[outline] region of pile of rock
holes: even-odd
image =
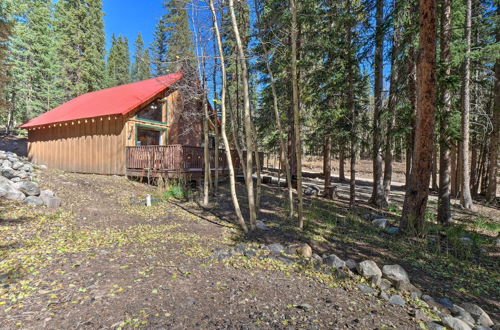
[[[16,154],[11,152],[5,152],[0,150],[0,196],[9,200],[20,201],[35,205],[45,205],[51,208],[59,207],[61,203],[61,199],[54,194],[51,190],[40,190],[37,183],[35,182],[36,178],[35,166],[25,159],[20,157]],[[45,168],[43,165],[39,169]]]
[[[432,320],[419,309],[413,310],[417,319],[427,321],[428,329],[442,329],[446,327],[456,330],[485,329],[500,329],[500,325],[494,325],[488,314],[477,305],[469,303],[457,305],[447,298],[435,299],[428,295],[423,295],[422,291],[411,283],[408,273],[399,265],[384,265],[381,270],[373,260],[365,260],[358,263],[351,259],[343,260],[334,254],[325,254],[321,256],[314,253],[308,244],[297,244],[286,246],[279,243],[258,246],[241,243],[233,249],[220,249],[214,250],[213,257],[220,260],[237,255],[243,255],[248,257],[273,258],[290,265],[299,262],[311,262],[317,270],[333,274],[341,279],[349,278],[354,280],[362,278],[367,279],[368,283],[358,283],[357,287],[362,293],[377,296],[391,304],[404,307],[408,303],[404,297],[409,297],[414,301],[418,300],[421,305],[433,310],[434,314],[439,315],[439,320]]]

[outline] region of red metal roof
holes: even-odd
[[[36,117],[21,125],[20,128],[28,128],[61,122],[112,115],[124,115],[135,109],[155,95],[163,91],[177,81],[182,78],[183,73],[173,73],[167,75],[105,89],[84,94],[77,97],[59,106]]]

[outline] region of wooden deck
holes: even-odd
[[[127,176],[136,177],[155,177],[174,178],[183,177],[187,179],[198,179],[202,177],[204,173],[204,148],[174,144],[176,145],[158,146],[150,146],[126,147],[126,166]],[[219,175],[223,177],[228,174],[227,160],[224,149],[219,150],[218,168],[215,168],[215,149],[209,149],[211,171],[219,171]],[[240,159],[236,150],[231,150],[233,165],[237,174],[241,169],[240,163]],[[261,164],[264,159],[261,155]]]

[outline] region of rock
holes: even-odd
[[[380,298],[384,300],[389,301],[389,299],[390,299],[388,295],[385,291],[381,291],[379,295],[379,299]]]
[[[500,237],[496,239],[496,247],[499,248],[500,248]]]
[[[469,324],[470,325],[474,325],[475,323],[475,321],[471,314],[468,312],[463,308],[457,305],[454,305],[450,310],[452,315],[455,317],[456,317]]]
[[[14,184],[15,188],[19,190],[29,196],[36,196],[40,194],[40,190],[37,184],[33,182],[29,181],[22,181]]]
[[[491,330],[493,329],[489,327],[485,327],[480,325],[476,325],[471,329],[476,330]]]
[[[371,260],[365,260],[358,264],[357,269],[359,274],[364,277],[367,278],[371,278],[376,284],[380,283],[381,277],[382,279],[382,272],[375,262]]]
[[[16,171],[15,174],[18,177],[22,179],[26,179],[28,178],[28,174],[24,171],[22,170],[18,170],[20,171]]]
[[[4,167],[0,168],[0,175],[8,179],[10,179],[16,176],[16,171],[9,167]]]
[[[469,237],[461,237],[460,240],[464,245],[472,245],[473,243],[472,239]]]
[[[422,295],[422,291],[418,288],[411,284],[411,283],[403,281],[397,281],[396,284],[396,289],[397,289],[401,291],[405,291],[409,292],[415,296],[416,298],[420,298]]]
[[[278,243],[274,243],[269,245],[268,246],[268,247],[272,254],[273,253],[278,254],[284,251],[285,249],[285,248],[282,244]]]
[[[62,201],[61,198],[53,196],[54,197],[43,196],[45,197],[40,197],[48,208],[58,208],[61,204]]]
[[[446,328],[441,325],[434,322],[428,322],[425,324],[429,330],[446,330]]]
[[[12,168],[12,164],[8,159],[4,159],[1,163],[1,167],[6,168]]]
[[[388,233],[392,234],[396,233],[401,229],[398,227],[389,227],[387,230]]]
[[[384,278],[383,278],[377,286],[379,289],[384,290],[388,290],[392,287],[392,283],[388,280]]]
[[[460,306],[469,313],[470,313],[476,322],[475,323],[486,327],[490,327],[494,325],[493,321],[491,319],[487,313],[481,308],[478,305],[470,303],[465,303]]]
[[[406,302],[401,296],[397,295],[392,295],[389,300],[389,302],[395,305],[404,306],[405,306]]]
[[[28,163],[24,164],[21,168],[21,170],[24,170],[26,172],[32,172],[34,170],[32,165]]]
[[[492,330],[500,330],[500,324],[494,324],[496,325],[492,326]]]
[[[471,328],[468,324],[461,320],[457,318],[444,314],[440,315],[442,323],[447,326],[453,330],[471,330]]]
[[[285,256],[281,255],[283,256],[278,256],[276,259],[288,265],[293,265],[296,261],[295,259]]]
[[[372,224],[378,227],[383,229],[387,226],[388,220],[389,219],[383,218],[377,218],[372,221]]]
[[[41,190],[40,193],[40,197],[54,197],[55,195],[55,193],[51,190],[47,189],[45,190]]]
[[[15,161],[12,165],[12,167],[11,165],[12,169],[17,170],[23,167],[24,165],[23,163],[19,161]]]
[[[256,227],[261,230],[267,230],[269,229],[265,224],[263,221],[258,220],[256,223]]]
[[[304,303],[302,304],[296,305],[297,308],[305,310],[305,311],[309,311],[313,309],[313,308],[310,304]]]
[[[353,278],[354,276],[354,274],[349,270],[345,268],[335,268],[335,270],[333,272],[336,277],[340,279],[344,279]]]
[[[346,263],[344,261],[334,254],[332,254],[328,256],[323,260],[324,264],[330,267],[334,267],[338,268],[345,267],[346,265]]]
[[[377,291],[372,288],[369,286],[363,283],[360,283],[356,285],[360,291],[365,294],[370,294],[368,295],[376,294]]]
[[[436,301],[436,302],[449,309],[451,309],[454,305],[454,304],[450,299],[446,298],[439,298],[434,300]]]
[[[39,197],[35,196],[27,196],[24,200],[26,203],[39,206],[44,205],[44,201]]]
[[[10,180],[14,183],[22,181],[21,178],[17,177],[14,177]]]
[[[309,244],[305,243],[301,245],[297,251],[298,254],[306,258],[311,258],[313,253],[312,249]]]
[[[352,271],[357,269],[357,264],[358,266],[357,262],[352,259],[349,259],[345,261],[345,264],[348,269]]]
[[[3,197],[7,199],[16,201],[20,201],[24,200],[25,196],[22,192],[17,189],[12,185],[4,181],[0,181],[0,197]]]
[[[435,301],[434,298],[428,295],[422,295],[422,300],[428,303],[430,302],[434,302]]]
[[[401,282],[405,282],[409,283],[410,281],[409,277],[407,273],[404,269],[404,268],[399,265],[395,264],[396,265],[384,265],[382,269],[382,271],[383,277],[387,278],[389,280],[393,283]]]
[[[38,165],[38,168],[42,170],[44,170],[48,168],[47,166],[42,164],[43,165]]]

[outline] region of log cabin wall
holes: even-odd
[[[126,171],[125,156],[125,119],[121,116],[108,116],[54,124],[47,126],[28,129],[28,156],[33,163],[46,165],[50,168],[55,168],[71,172],[85,173],[125,175]]]

